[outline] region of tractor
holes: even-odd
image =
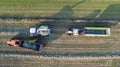
[[[31,27],[30,30],[30,35],[31,37],[42,36],[50,36],[51,32],[50,34],[51,30],[52,29],[48,29],[50,28],[46,25],[41,25],[38,27]]]
[[[10,40],[8,41],[7,42],[7,43],[9,46],[20,47],[34,50],[41,52],[43,48],[43,44],[34,43],[21,40]]]

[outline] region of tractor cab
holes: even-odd
[[[48,26],[42,25],[37,29],[37,33],[41,35],[42,36],[49,36],[50,34],[50,30]]]
[[[30,35],[31,37],[38,36],[37,31],[37,27],[31,27],[30,30]]]

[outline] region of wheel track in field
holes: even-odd
[[[40,59],[38,58],[47,59],[72,59],[70,60],[75,59],[120,59],[120,56],[105,56],[99,57],[87,56],[89,57],[83,56],[77,56],[73,57],[69,56],[61,56],[57,55],[53,56],[49,56],[45,55],[46,56],[40,55],[27,55],[13,54],[1,54],[0,52],[0,57],[3,58],[7,57],[20,58],[33,58]]]
[[[0,54],[1,59],[5,59],[4,60],[0,60],[4,62],[3,65],[1,62],[0,66],[2,67],[3,66],[7,66],[5,65],[17,67],[19,66],[20,67],[27,64],[36,64],[40,66],[41,67],[40,65],[43,64],[41,65],[47,64],[47,65],[55,63],[53,64],[60,64],[59,66],[62,67],[61,64],[62,64],[63,65],[67,65],[65,64],[72,65],[79,67],[79,66],[84,67],[94,67],[92,66],[98,67],[102,67],[100,66],[105,67],[111,67],[112,64],[109,65],[107,62],[109,62],[109,60],[111,60],[118,59],[119,61],[120,57],[116,56],[112,57],[109,56],[105,57],[66,57],[60,56],[62,57],[58,56],[60,57],[54,56],[51,57],[47,56],[37,56],[33,55],[35,56],[28,55],[24,55],[14,54],[15,55],[11,54],[3,54],[5,55],[1,54],[3,55]],[[103,60],[103,62],[98,62],[101,60]],[[85,62],[90,61],[87,63]],[[18,65],[15,65],[17,64],[18,62]],[[16,64],[12,64],[15,63],[16,63]],[[33,65],[31,66],[33,67]],[[95,62],[92,62],[93,61]]]
[[[12,50],[12,48],[8,48],[8,49],[2,49],[0,50],[0,55],[17,55],[18,54],[18,55],[28,55],[29,56],[30,55],[30,56],[48,56],[48,57],[62,57],[63,56],[63,57],[106,57],[106,56],[110,56],[113,57],[113,56],[120,56],[120,52],[119,51],[118,52],[102,52],[102,53],[101,52],[99,53],[99,52],[93,52],[93,51],[92,52],[78,52],[76,53],[76,52],[71,53],[69,52],[67,53],[65,52],[65,53],[62,52],[62,53],[61,52],[59,53],[59,51],[57,51],[57,53],[48,52],[48,51],[46,52],[44,51],[42,53],[40,53],[36,51],[28,50],[28,49],[23,50],[24,48],[13,48],[14,50]],[[22,50],[22,51],[21,51]]]

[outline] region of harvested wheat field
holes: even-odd
[[[49,0],[19,0],[0,0],[0,58],[0,67],[120,67],[120,57],[119,59],[120,53],[120,37],[119,39],[120,31],[120,19],[120,1],[118,0]],[[40,43],[44,44],[44,47],[41,53],[37,51],[32,50],[18,47],[10,47],[6,42],[11,39],[17,39],[35,43]],[[84,27],[105,27],[110,28],[111,34],[112,35],[104,37],[98,36],[85,36],[84,33]],[[45,24],[49,26],[51,30],[51,35],[48,37],[43,37],[39,36],[34,38],[30,37],[29,29],[34,26],[38,26],[41,24]],[[66,33],[68,28],[76,28],[80,30],[80,35],[76,36],[68,36]]]

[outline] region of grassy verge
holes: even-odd
[[[9,17],[23,18],[27,17],[31,18],[48,17],[58,17],[62,18],[69,17],[67,18],[72,17],[93,18],[112,18],[111,15],[115,16],[114,17],[114,19],[119,19],[119,5],[120,1],[116,0],[118,1],[111,0],[111,1],[104,0],[106,1],[101,0],[103,1],[94,0],[88,1],[90,0],[76,0],[72,1],[74,0],[65,1],[53,0],[49,1],[45,0],[34,0],[36,1],[28,0],[19,0],[21,1],[14,0],[8,1],[10,0],[0,0],[0,17],[4,18]]]

